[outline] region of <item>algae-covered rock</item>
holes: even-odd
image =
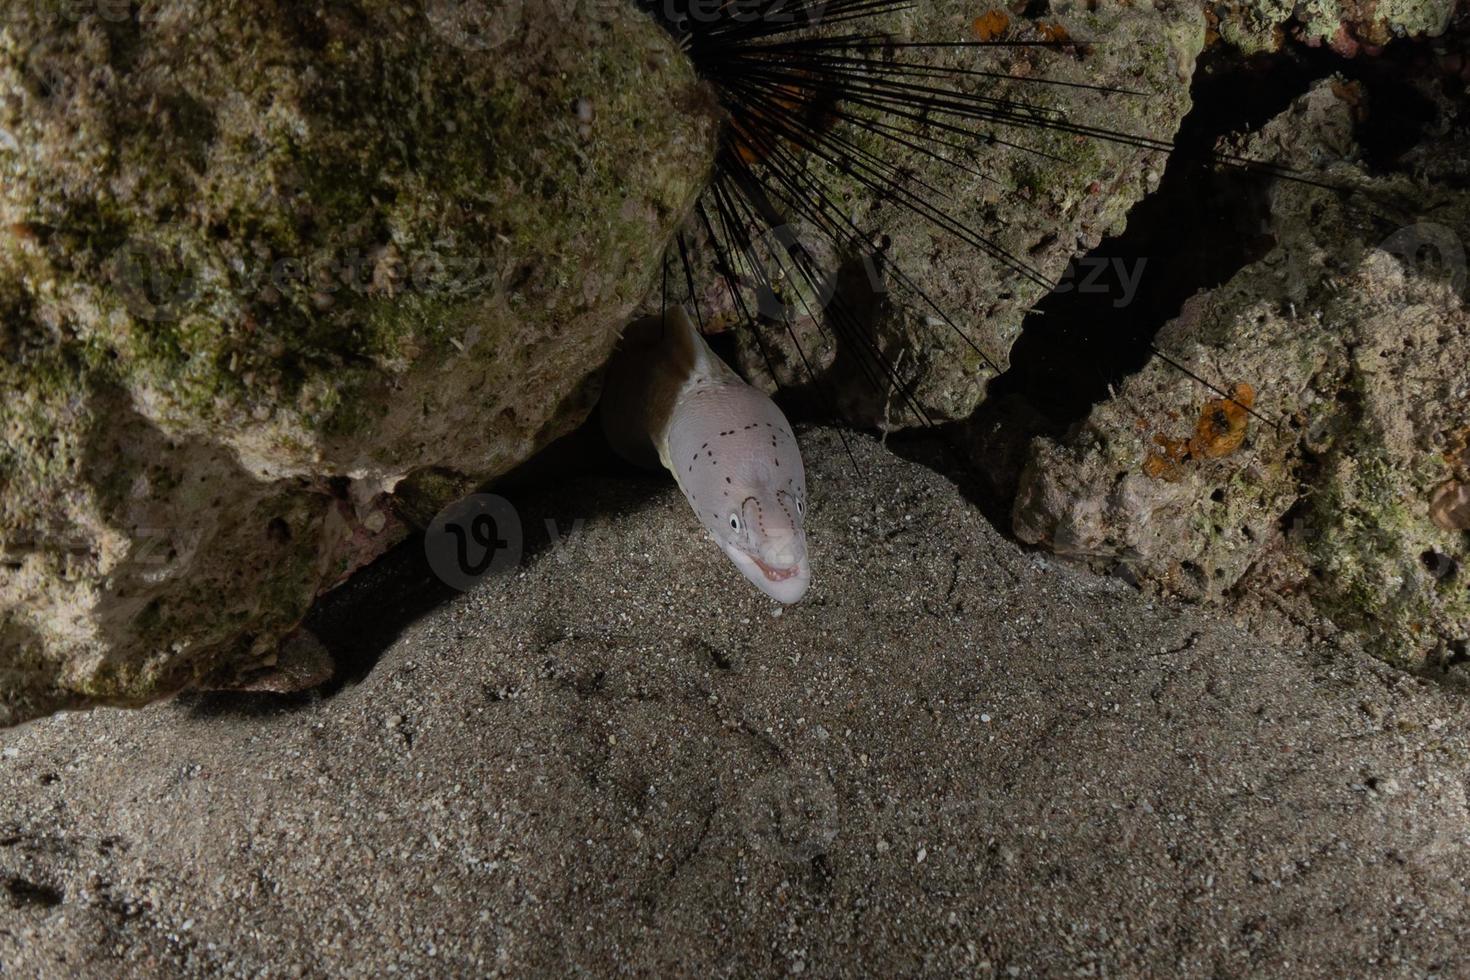
[[[1195,598],[1218,599],[1252,593],[1305,596],[1326,619],[1360,634],[1375,654],[1406,667],[1461,653],[1470,634],[1470,595],[1461,570],[1470,558],[1470,544],[1442,502],[1470,475],[1470,336],[1463,243],[1470,234],[1470,195],[1393,178],[1366,179],[1353,166],[1342,163],[1315,172],[1342,191],[1282,181],[1271,192],[1272,251],[1215,290],[1196,296],[1156,341],[1171,362],[1156,357],[1062,443],[1038,439],[1014,508],[1017,536],[1061,553],[1123,565],[1133,576]],[[1251,146],[1302,170],[1350,152],[1348,91],[1329,82],[1319,86],[1269,126]],[[1175,364],[1220,383],[1215,392],[1184,375]]]
[[[0,725],[63,706],[138,702],[266,658],[316,594],[403,533],[385,493],[417,472],[451,473],[464,485],[495,477],[583,419],[589,386],[709,168],[714,121],[686,62],[661,30],[618,0],[553,0],[537,4],[240,3],[163,0],[140,4],[23,4],[0,24],[0,431]]]
[[[880,116],[876,123],[896,140],[841,120],[834,131],[845,147],[841,168],[807,153],[805,162],[826,186],[833,221],[846,232],[836,255],[822,235],[793,212],[789,229],[752,228],[757,254],[787,246],[787,233],[808,246],[835,279],[809,284],[793,269],[777,284],[793,331],[780,322],[737,334],[741,370],[766,388],[809,384],[808,361],[844,416],[859,424],[895,428],[919,424],[918,405],[934,421],[967,417],[984,398],[986,382],[1005,367],[1027,311],[1063,276],[1070,260],[1121,228],[1129,209],[1158,184],[1167,154],[1082,130],[1104,130],[1168,144],[1191,105],[1190,83],[1205,36],[1204,15],[1195,3],[1055,5],[1033,21],[1004,6],[933,0],[864,23],[864,30],[922,46],[864,55],[892,62],[897,86],[937,82],[902,65],[942,66],[962,73],[936,81],[957,93],[940,101],[994,109],[997,119],[976,122],[931,106]],[[696,286],[707,319],[745,319],[711,271]],[[741,262],[748,312],[782,313],[759,294],[760,278]],[[1019,41],[1019,46],[943,48],[950,42]],[[674,273],[670,292],[683,298],[682,275]],[[860,173],[884,186],[866,187]]]
[[[1205,35],[1203,18],[1194,4],[1141,4],[1053,5],[1052,14],[1030,25],[1018,18],[1001,36],[1027,40],[1086,42],[1075,48],[996,48],[994,65],[971,66],[963,54],[946,55],[943,63],[1047,81],[1046,85],[975,77],[966,86],[978,96],[1026,103],[1027,108],[1013,113],[1019,124],[981,126],[999,141],[971,158],[980,175],[956,171],[901,148],[893,162],[910,177],[909,191],[923,193],[919,180],[941,189],[931,203],[987,241],[991,255],[876,194],[861,195],[857,223],[886,235],[884,258],[910,278],[928,300],[916,297],[896,275],[889,275],[891,303],[882,306],[874,336],[879,347],[908,353],[897,374],[933,421],[968,417],[984,398],[986,381],[1005,368],[1027,312],[1063,277],[1071,260],[1123,229],[1129,209],[1157,186],[1167,162],[1166,153],[1073,131],[1074,127],[1129,135],[1170,144],[1191,104],[1190,85]],[[999,25],[977,26],[973,5],[952,2],[918,7],[909,13],[905,37],[982,38]],[[868,417],[889,427],[918,421],[911,411],[899,412],[873,399]],[[1066,87],[1057,81],[1120,91]],[[1059,128],[1042,129],[1040,120],[1054,121]]]
[[[1312,46],[1327,44],[1346,56],[1356,55],[1364,45],[1373,50],[1397,38],[1442,34],[1456,11],[1457,0],[1257,0],[1232,0],[1211,6],[1213,25],[1221,38],[1248,54],[1278,50],[1290,35]]]

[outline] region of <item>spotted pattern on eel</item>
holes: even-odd
[[[662,465],[672,474],[704,528],[746,578],[767,595],[785,604],[800,600],[811,584],[804,529],[806,487],[799,447],[786,417],[768,396],[742,381],[708,346],[683,309],[675,307],[660,316],[637,321],[627,329],[609,367],[602,397],[601,420],[610,445],[622,456],[640,465]]]

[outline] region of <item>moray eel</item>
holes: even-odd
[[[798,445],[786,418],[768,396],[747,384],[711,350],[681,307],[635,322],[626,331],[609,367],[601,401],[603,429],[613,450],[636,464],[669,469],[705,529],[741,572],[765,594],[782,603],[798,602],[811,584],[804,529],[806,494],[804,471]]]

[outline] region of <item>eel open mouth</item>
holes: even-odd
[[[790,604],[799,601],[809,589],[811,577],[810,566],[805,555],[804,544],[794,549],[799,557],[792,565],[772,564],[745,549],[722,542],[722,547],[744,577],[770,598],[785,604]],[[778,552],[779,558],[787,557]]]
[[[785,582],[800,574],[800,564],[784,568],[778,568],[766,564],[752,555],[751,559],[769,581],[774,582]]]

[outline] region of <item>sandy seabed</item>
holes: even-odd
[[[672,484],[603,478],[568,481],[521,501],[528,534],[555,520],[559,544],[532,545],[515,573],[446,598],[408,548],[368,571],[319,615],[323,638],[356,673],[321,696],[195,695],[137,712],[103,710],[49,719],[0,734],[0,975],[6,976],[759,975],[803,972],[812,976],[1463,975],[1470,970],[1466,704],[1461,696],[1259,616],[1248,630],[1212,612],[1144,598],[1127,585],[1022,550],[999,534],[947,479],[854,436],[859,476],[832,430],[806,431],[815,586],[803,604],[777,611],[704,539]]]

